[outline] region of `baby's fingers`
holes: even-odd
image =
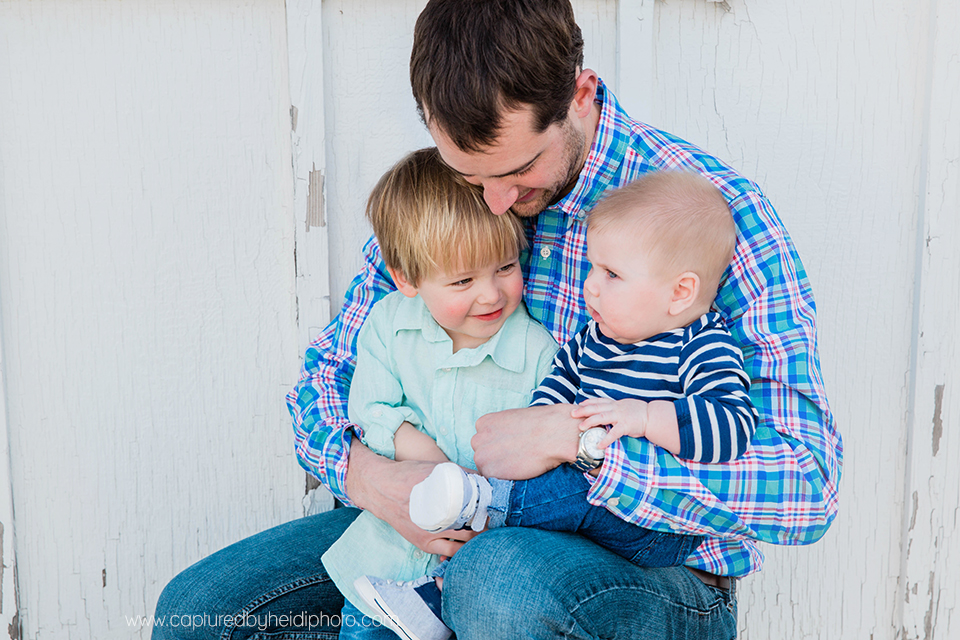
[[[594,415],[607,409],[610,407],[610,401],[603,399],[589,399],[577,405],[575,405],[571,412],[571,416],[577,418],[583,418]]]
[[[609,420],[605,417],[605,413],[601,412],[587,417],[580,423],[579,427],[580,431],[585,431],[590,428],[609,424]]]
[[[619,433],[620,430],[613,428],[608,431],[604,438],[597,443],[597,447],[601,449],[605,449],[611,445],[619,439],[624,433]]]

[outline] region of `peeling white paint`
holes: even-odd
[[[17,1],[0,3],[0,302],[6,396],[15,510],[16,554],[23,636],[31,640],[148,638],[151,630],[129,627],[125,617],[151,614],[161,588],[177,571],[229,543],[301,514],[302,476],[292,451],[284,394],[296,380],[298,368],[288,61],[285,8],[282,0],[117,2],[111,0]],[[17,609],[4,603],[6,621]]]

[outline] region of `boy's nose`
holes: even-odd
[[[482,283],[478,293],[477,301],[482,304],[493,304],[500,300],[500,289],[493,280],[487,280]]]
[[[597,298],[598,292],[596,285],[596,276],[595,278],[596,270],[592,268],[584,282],[583,288],[585,293],[588,293],[593,296]]]

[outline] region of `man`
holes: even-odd
[[[345,412],[357,333],[373,303],[393,288],[373,239],[364,248],[364,267],[349,289],[342,312],[307,351],[301,382],[288,398],[293,415],[297,454],[303,467],[323,481],[342,501],[371,511],[424,551],[453,556],[443,590],[444,619],[460,639],[516,637],[633,637],[730,638],[736,635],[735,579],[759,569],[763,560],[755,541],[804,545],[820,538],[836,514],[842,447],[823,391],[816,349],[815,307],[802,265],[773,208],[758,187],[716,159],[671,135],[629,120],[594,71],[582,68],[582,40],[568,0],[432,0],[417,20],[410,75],[418,107],[445,163],[481,188],[493,215],[510,209],[529,220],[530,250],[523,260],[527,309],[563,344],[587,319],[580,290],[587,271],[584,215],[606,191],[653,169],[684,169],[705,175],[724,193],[738,226],[738,249],[718,291],[716,307],[742,346],[761,422],[747,456],[726,466],[685,463],[642,440],[629,453],[605,460],[589,498],[624,519],[652,529],[709,536],[683,568],[641,569],[577,536],[519,528],[491,531],[473,539],[466,533],[430,535],[410,523],[406,505],[410,488],[429,474],[433,464],[392,461],[375,455],[355,437]],[[179,576],[165,591],[157,611],[247,613],[313,611],[331,615],[340,609],[318,558],[354,516],[353,510],[338,510],[278,527],[207,558]],[[578,424],[565,404],[493,414],[481,420],[473,443],[477,465],[484,475],[521,480],[578,458]],[[230,592],[214,603],[199,591]],[[511,572],[493,571],[485,559],[494,558]]]

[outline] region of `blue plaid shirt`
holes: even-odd
[[[585,215],[608,189],[623,185],[652,170],[671,169],[695,170],[712,181],[727,200],[739,230],[735,255],[721,282],[714,305],[744,353],[746,371],[751,377],[750,396],[761,418],[747,454],[726,464],[702,464],[681,460],[641,439],[637,447],[615,449],[590,493],[591,500],[646,528],[709,536],[686,564],[719,575],[742,576],[760,569],[763,558],[756,541],[780,544],[809,544],[822,537],[837,513],[843,446],[823,389],[817,352],[816,311],[810,285],[789,235],[759,187],[720,161],[672,135],[631,120],[601,82],[597,98],[602,113],[591,150],[574,190],[528,224],[529,249],[521,258],[525,276],[524,299],[531,315],[542,322],[561,345],[588,321],[583,302],[581,287],[587,273]],[[351,433],[346,409],[358,331],[375,302],[394,289],[374,238],[364,245],[364,267],[349,287],[342,312],[307,349],[300,381],[286,398],[293,418],[296,450],[300,464],[349,505],[344,489]]]

